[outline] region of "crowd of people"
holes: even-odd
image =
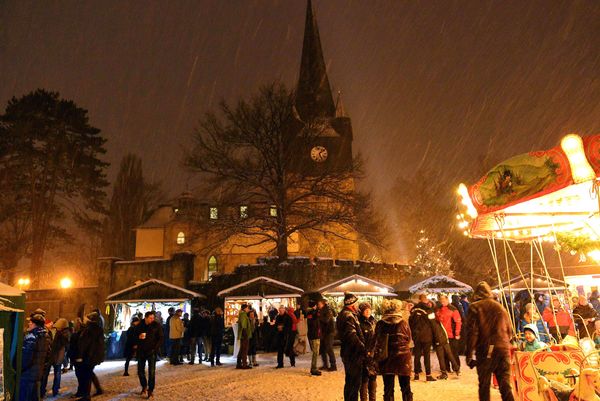
[[[345,373],[344,396],[345,401],[372,401],[376,399],[378,374],[383,377],[383,401],[394,400],[395,381],[397,376],[403,401],[412,401],[411,379],[419,381],[423,372],[425,382],[447,380],[450,374],[461,375],[461,354],[469,368],[477,368],[480,401],[489,401],[492,377],[504,401],[513,401],[510,380],[510,352],[515,346],[524,351],[546,350],[548,344],[588,338],[600,349],[600,303],[597,291],[590,295],[562,298],[524,292],[498,299],[484,281],[476,287],[471,304],[467,296],[419,294],[414,301],[387,300],[383,302],[380,320],[374,319],[372,306],[349,293],[345,294],[342,309],[338,314],[324,298],[309,301],[305,306],[272,308],[259,320],[259,313],[248,304],[242,304],[234,326],[239,342],[236,369],[251,369],[258,366],[257,349],[261,348],[266,352],[276,351],[277,370],[283,368],[286,356],[291,367],[295,366],[296,356],[311,350],[310,374],[314,376],[338,370],[333,346],[336,335],[341,344],[340,353]],[[51,395],[56,397],[60,392],[62,374],[74,369],[78,384],[74,399],[89,401],[93,384],[97,396],[103,391],[93,369],[104,360],[104,320],[98,309],[70,323],[64,317],[51,321],[43,310],[38,309],[30,315],[23,345],[20,390],[20,401],[37,401],[46,398],[52,371]],[[137,372],[143,397],[153,397],[157,359],[167,358],[172,365],[195,364],[197,353],[199,362],[219,367],[225,332],[224,311],[218,307],[211,312],[194,307],[191,318],[180,309],[170,308],[166,319],[156,310],[134,315],[126,334],[124,376],[129,376],[130,361],[137,358]],[[432,350],[438,358],[439,374],[433,377],[431,359]]]

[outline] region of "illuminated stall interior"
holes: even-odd
[[[394,288],[383,283],[356,274],[326,285],[318,289],[321,294],[335,304],[339,311],[343,306],[344,292],[350,292],[359,298],[359,302],[369,302],[375,315],[381,316],[381,304],[385,298],[394,297],[398,295],[394,292]]]
[[[127,330],[130,324],[131,319],[135,314],[139,313],[143,314],[148,311],[152,310],[161,312],[164,320],[168,317],[168,310],[171,306],[177,309],[181,309],[186,313],[191,313],[191,300],[195,298],[204,299],[204,295],[183,288],[157,279],[151,279],[146,281],[140,282],[135,285],[109,295],[105,303],[110,307],[110,314],[113,318],[112,322],[114,331],[120,331]]]
[[[267,316],[270,309],[273,308],[277,309],[281,305],[288,307],[295,307],[298,298],[300,298],[304,292],[302,289],[265,276],[261,276],[223,290],[218,293],[218,297],[224,297],[225,317],[225,326],[231,326],[236,322],[240,307],[244,303],[250,304],[254,310],[258,312],[258,318],[262,320],[263,316]]]

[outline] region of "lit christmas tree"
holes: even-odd
[[[446,257],[443,252],[439,249],[439,245],[432,245],[424,230],[420,230],[420,237],[417,242],[416,247],[417,255],[414,261],[414,270],[415,275],[426,276],[442,275],[451,276],[453,275],[452,264]]]

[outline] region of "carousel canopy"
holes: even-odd
[[[264,276],[260,276],[220,291],[217,295],[221,297],[250,299],[277,298],[294,298],[301,297],[304,292],[301,288],[293,286],[283,282]]]
[[[344,294],[344,292],[350,292],[355,295],[360,296],[382,296],[389,297],[398,296],[394,292],[394,288],[382,283],[357,274],[356,274],[326,285],[317,290],[324,295],[336,296],[340,296]]]
[[[552,290],[550,291],[564,291],[567,286],[563,280],[552,278],[549,281],[546,276],[533,273],[533,275],[529,272],[522,276],[518,276],[504,282],[500,285],[494,287],[495,290],[500,290],[501,287],[506,292],[516,292],[524,290],[530,290],[535,292]]]
[[[395,287],[398,292],[406,294],[413,294],[421,292],[434,293],[464,293],[473,291],[472,287],[462,282],[447,276],[441,275],[437,275],[426,279],[418,278],[410,278],[401,282]]]
[[[183,302],[193,298],[206,298],[206,296],[166,282],[156,279],[150,279],[109,295],[105,303],[110,304],[136,302]]]
[[[464,231],[465,235],[478,238],[504,238],[509,240],[526,241],[537,239],[554,240],[557,233],[566,233],[590,237],[596,240],[600,240],[600,224],[598,194],[598,179],[600,175],[600,135],[582,138],[573,133],[564,137],[559,145],[549,150],[532,152],[516,156],[503,162],[492,169],[470,188],[462,184],[459,188],[460,201],[463,213],[458,214],[459,225]]]

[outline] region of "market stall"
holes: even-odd
[[[264,276],[260,276],[223,290],[216,295],[224,298],[225,326],[230,327],[237,321],[237,317],[241,304],[245,303],[249,304],[257,311],[259,319],[262,320],[263,316],[268,316],[269,312],[277,308],[281,305],[295,307],[298,298],[300,298],[304,292],[302,289],[274,279]]]
[[[567,288],[567,284],[562,280],[534,273],[527,272],[522,275],[524,276],[516,276],[497,285],[493,289],[497,291],[514,294],[523,291],[531,291],[548,295],[557,293],[562,294]]]
[[[376,316],[381,316],[381,305],[384,299],[397,296],[393,287],[357,274],[354,274],[343,279],[333,282],[318,289],[318,291],[340,310],[343,306],[344,292],[350,292],[359,298],[359,302],[368,302],[372,305],[372,309]]]
[[[109,295],[105,302],[109,308],[109,326],[114,331],[109,342],[109,357],[119,357],[122,351],[122,333],[128,329],[132,317],[138,314],[142,315],[148,311],[160,311],[165,320],[168,316],[168,308],[182,309],[186,313],[191,313],[191,303],[194,298],[205,299],[204,295],[189,290],[157,279],[149,279]]]
[[[18,289],[0,282],[0,400],[11,400],[18,399],[19,377],[20,379],[22,345],[24,321],[25,293]],[[13,365],[13,361],[17,362]]]
[[[447,276],[441,275],[437,275],[425,279],[421,278],[410,278],[402,281],[394,287],[401,297],[405,298],[409,298],[416,294],[422,293],[431,294],[442,294],[449,295],[469,293],[473,291],[472,287],[465,283]]]

